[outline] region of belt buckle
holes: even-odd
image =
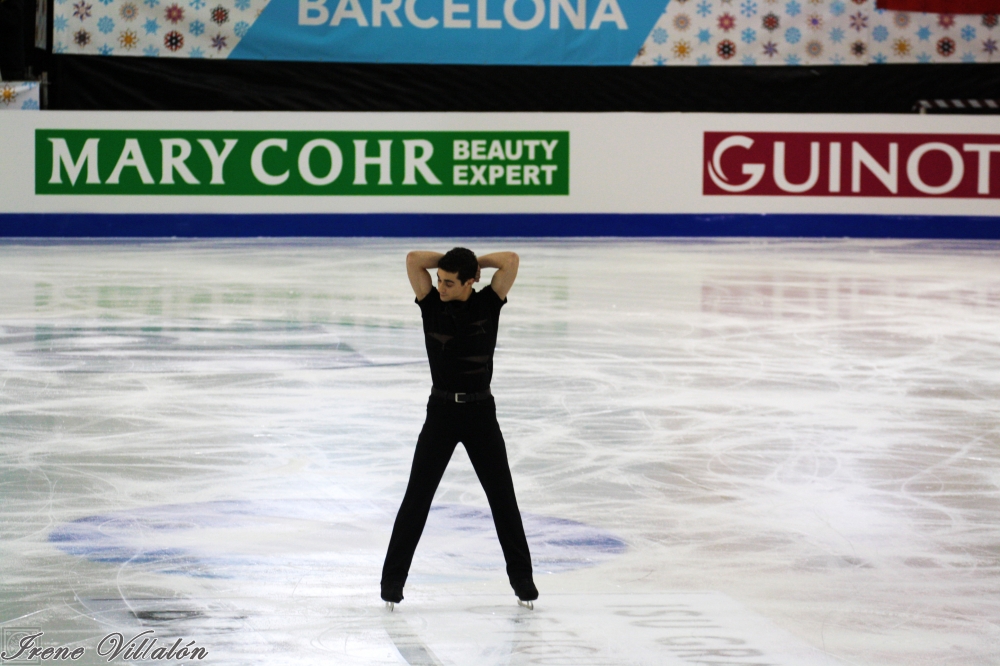
[[[464,404],[465,401],[459,399],[459,396],[464,396],[468,394],[464,393],[457,393],[457,392],[454,394],[455,398],[455,402],[460,404]]]

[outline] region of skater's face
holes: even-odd
[[[464,301],[468,299],[471,293],[474,279],[470,279],[463,284],[459,281],[457,272],[453,273],[439,269],[437,270],[438,284],[438,291],[442,301],[449,301],[453,300]]]

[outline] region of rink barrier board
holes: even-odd
[[[1000,239],[1000,216],[940,216],[809,214],[456,214],[425,213],[381,214],[361,213],[333,214],[118,214],[0,213],[0,238],[130,238],[365,237],[738,237]]]

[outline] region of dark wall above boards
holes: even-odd
[[[892,65],[805,67],[583,67],[378,65],[53,55],[51,61],[51,108],[73,110],[484,111],[647,112],[914,113],[920,100],[949,99],[1000,99],[1000,64]]]

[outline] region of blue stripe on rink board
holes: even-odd
[[[94,214],[0,213],[0,237],[207,237],[665,237],[813,237],[980,239],[1000,239],[1000,217],[806,214],[415,214]]]

